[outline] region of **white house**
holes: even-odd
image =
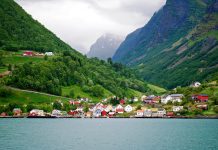
[[[102,112],[104,109],[104,105],[101,103],[99,103],[95,105],[94,110],[94,111],[98,109],[100,109]]]
[[[79,107],[75,110],[79,112],[83,112],[84,107]]]
[[[53,109],[55,110],[53,110],[51,115],[54,116],[61,116],[62,114],[63,113],[59,110]]]
[[[96,117],[100,117],[101,115],[102,110],[100,109],[95,109],[97,110],[93,111],[93,116]]]
[[[166,110],[163,108],[158,108],[157,115],[159,117],[164,117],[166,114]]]
[[[196,88],[201,86],[201,83],[199,82],[195,82],[191,84],[190,87],[196,87]]]
[[[141,101],[144,101],[147,97],[148,96],[145,95],[141,96]]]
[[[131,105],[128,105],[124,108],[125,112],[129,113],[129,112],[133,111],[133,109]]]
[[[173,106],[173,112],[178,112],[182,110],[183,110],[183,106]]]
[[[116,106],[112,106],[112,112],[116,112]]]
[[[137,110],[136,118],[137,117],[143,117],[144,115],[144,111],[142,110]]]
[[[170,95],[169,95],[161,97],[161,103],[162,103],[166,104],[170,101],[174,103],[175,102],[182,102],[182,98],[185,96],[182,94],[172,94]]]
[[[34,109],[30,111],[30,115],[33,116],[45,116],[44,111],[42,110]]]
[[[49,56],[53,56],[54,55],[53,52],[46,52],[45,55]]]
[[[138,102],[138,98],[136,97],[134,97],[133,100],[133,102]]]
[[[150,109],[145,109],[144,112],[144,116],[147,117],[151,117],[152,115],[152,110]]]

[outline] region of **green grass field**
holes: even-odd
[[[3,63],[7,65],[8,64],[22,64],[30,62],[37,62],[44,61],[43,57],[31,57],[17,56],[7,56],[3,58]]]
[[[48,104],[55,101],[56,100],[60,100],[65,101],[69,100],[69,98],[65,98],[56,96],[52,96],[46,95],[42,93],[34,93],[23,91],[12,89],[12,95],[11,95],[7,97],[0,97],[0,104],[6,104],[15,102],[17,103],[26,104],[30,103],[37,104]]]
[[[23,51],[14,52],[6,51],[1,51],[3,54],[3,62],[5,65],[12,64],[21,64],[31,62],[39,62],[44,60],[43,58],[45,57],[41,56],[43,57],[32,57],[22,56]]]
[[[148,87],[153,90],[157,92],[159,95],[159,93],[163,93],[166,92],[166,89],[160,87],[150,84],[148,84]]]
[[[81,87],[77,85],[72,85],[74,86],[62,87],[62,95],[65,96],[69,95],[71,90],[73,90],[75,94],[75,97],[83,97],[88,98],[92,100],[94,101],[92,102],[98,102],[103,99],[99,97],[95,97],[91,95],[88,93],[82,91]],[[112,96],[112,95],[109,91],[105,90],[104,89],[105,97],[106,98]]]

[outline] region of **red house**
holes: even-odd
[[[3,112],[0,114],[1,117],[6,117],[7,115],[7,113]]]
[[[69,110],[71,111],[67,112],[69,113],[67,114],[75,117],[78,116],[79,112],[78,114],[78,111]]]
[[[174,112],[167,112],[166,116],[170,118],[174,117]]]
[[[120,102],[121,105],[124,105],[125,104],[125,100],[123,99],[121,99]]]
[[[103,117],[107,116],[107,113],[104,109],[101,113],[102,118]]]
[[[23,56],[33,56],[35,54],[31,51],[25,51],[23,54]]]
[[[193,94],[192,99],[199,102],[207,102],[209,98],[208,95],[204,94],[199,94],[198,95],[194,95]]]

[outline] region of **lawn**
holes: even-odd
[[[29,103],[42,104],[54,102],[56,100],[61,100],[66,101],[70,99],[66,98],[61,97],[61,98],[57,96],[52,96],[46,95],[42,93],[34,93],[28,92],[17,90],[12,89],[12,95],[11,95],[7,97],[0,97],[0,104],[5,104],[14,102],[19,103],[27,104]]]
[[[44,61],[43,57],[31,57],[17,56],[7,56],[3,58],[4,65],[5,64],[21,64],[29,62],[39,62]]]
[[[153,90],[157,92],[159,95],[159,93],[163,93],[166,92],[166,89],[160,87],[150,84],[148,84],[148,87]]]
[[[88,98],[92,100],[94,101],[92,102],[98,102],[103,99],[99,97],[95,97],[91,95],[88,93],[82,91],[81,87],[77,85],[72,85],[74,86],[62,87],[62,95],[65,96],[69,95],[70,91],[73,90],[75,94],[75,97],[81,97]],[[105,97],[106,98],[112,96],[112,95],[109,91],[105,90],[104,89]]]

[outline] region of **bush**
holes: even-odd
[[[69,94],[70,97],[73,98],[75,97],[75,93],[74,90],[71,90]]]
[[[0,97],[7,97],[11,95],[12,93],[12,91],[8,88],[4,87],[0,87]]]
[[[91,92],[93,96],[98,97],[103,97],[104,95],[104,90],[101,86],[97,85],[98,86],[94,86],[91,88]]]
[[[214,111],[214,112],[218,113],[218,105],[216,107],[215,105],[213,109]]]

